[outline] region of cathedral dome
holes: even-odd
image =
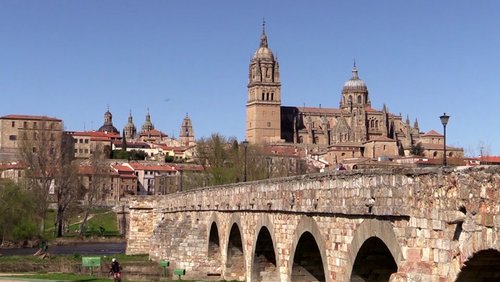
[[[119,133],[119,131],[113,126],[112,119],[112,115],[108,108],[104,115],[104,122],[103,126],[100,127],[98,131],[102,132]]]
[[[144,123],[141,128],[142,132],[146,132],[154,129],[154,125],[153,124],[150,117],[149,110],[148,111],[146,117],[146,119]]]
[[[272,52],[268,47],[267,36],[265,32],[265,22],[263,25],[263,29],[261,37],[261,41],[260,46],[255,53],[253,57],[253,59],[262,59],[274,61],[274,57]]]
[[[367,91],[367,86],[364,81],[359,78],[357,68],[355,63],[352,72],[352,77],[350,80],[346,81],[343,88],[343,92],[350,92],[355,91],[353,92],[363,91]]]

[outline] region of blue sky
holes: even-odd
[[[436,130],[442,132],[439,116],[445,112],[451,116],[447,129],[448,144],[463,147],[469,155],[478,155],[481,146],[491,154],[500,155],[500,76],[500,38],[499,1],[371,1],[129,1],[44,1],[2,0],[0,4],[0,115],[15,114],[49,115],[63,119],[67,130],[97,129],[103,122],[103,115],[109,104],[115,126],[121,130],[131,109],[137,128],[143,124],[148,107],[155,127],[171,135],[178,136],[182,119],[189,112],[197,137],[209,136],[213,132],[244,139],[248,64],[259,43],[262,19],[265,18],[269,44],[280,63],[283,105],[338,107],[342,85],[350,78],[353,59],[357,62],[360,77],[367,83],[373,108],[381,109],[384,102],[392,113],[408,115],[412,122],[417,117],[422,131]]]

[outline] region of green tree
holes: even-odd
[[[32,193],[24,189],[20,186],[10,181],[6,180],[0,179],[0,231],[2,236],[1,241],[6,240],[24,240],[34,238],[39,232],[37,227],[37,223],[35,205],[35,200]]]
[[[420,141],[419,143],[418,142],[416,145],[412,145],[410,149],[410,154],[418,156],[423,156],[424,154],[424,148]]]

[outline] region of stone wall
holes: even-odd
[[[300,242],[310,234],[317,245],[319,261],[316,266],[324,270],[326,281],[349,281],[356,260],[364,243],[371,238],[380,238],[397,266],[397,273],[392,274],[391,281],[454,281],[465,263],[481,250],[500,250],[498,240],[500,221],[499,167],[477,167],[473,168],[436,168],[348,171],[285,178],[214,187],[162,196],[138,196],[130,201],[130,225],[127,250],[128,254],[149,253],[153,260],[168,259],[176,267],[187,268],[187,277],[207,279],[207,274],[221,275],[215,278],[241,278],[247,281],[272,281],[278,275],[281,281],[293,281],[300,271],[294,261],[300,251]],[[263,230],[268,230],[276,262],[267,264],[253,254],[267,241],[258,241]],[[232,230],[240,231],[243,258],[241,274],[232,251],[228,253],[228,246],[236,246]],[[209,236],[212,226],[217,226],[218,235],[219,259],[209,257]],[[262,265],[267,265],[259,273],[254,270]]]

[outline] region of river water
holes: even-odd
[[[51,254],[70,255],[76,254],[83,255],[102,255],[123,254],[125,253],[126,243],[108,243],[105,242],[101,243],[79,243],[68,245],[49,245],[47,252]],[[0,254],[4,256],[23,255],[30,255],[35,253],[39,248],[22,248],[4,249],[0,248]]]

